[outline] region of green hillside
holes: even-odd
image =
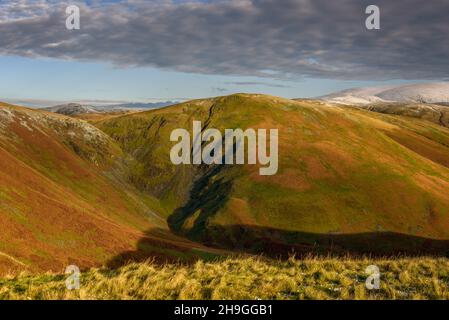
[[[0,275],[24,271],[60,270],[73,263],[83,268],[102,265],[119,266],[127,262],[154,258],[159,262],[209,259],[228,253],[263,253],[270,256],[286,256],[293,251],[297,254],[328,253],[343,254],[347,252],[392,255],[399,253],[447,255],[449,246],[449,129],[421,119],[375,113],[354,108],[333,106],[317,101],[294,101],[271,96],[238,94],[230,96],[192,101],[158,110],[94,119],[96,127],[82,120],[5,104],[0,104],[0,222],[2,226],[0,237]],[[259,176],[259,165],[172,165],[169,151],[175,143],[169,141],[172,130],[179,128],[191,129],[193,120],[201,121],[204,129],[279,129],[279,170],[275,176]]]
[[[316,101],[294,101],[271,96],[238,94],[225,97],[192,101],[163,109],[133,114],[97,122],[97,126],[115,140],[126,155],[127,179],[138,189],[159,199],[169,225],[174,232],[211,245],[239,250],[279,255],[294,248],[297,252],[320,251],[351,251],[390,254],[400,251],[409,252],[447,253],[448,247],[446,241],[449,237],[449,129],[418,119],[373,113],[362,110],[327,105]],[[279,129],[279,172],[273,176],[259,176],[258,165],[175,166],[170,162],[169,153],[174,143],[169,140],[171,131],[176,128],[191,129],[193,120],[200,120],[206,128]]]

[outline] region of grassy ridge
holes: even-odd
[[[267,260],[260,258],[235,257],[211,262],[200,261],[191,265],[167,264],[162,266],[151,263],[134,263],[115,270],[103,269],[93,269],[81,274],[81,286],[79,291],[68,291],[65,286],[65,275],[49,274],[34,276],[24,274],[0,280],[0,299],[449,299],[449,260],[445,258],[401,258],[393,260],[384,259],[316,258],[311,257],[301,260],[291,258],[287,261]],[[369,265],[377,265],[381,273],[380,290],[366,290],[365,281],[368,275],[365,271]]]
[[[256,235],[283,243],[289,242],[291,232],[315,234],[319,237],[331,235],[347,235],[390,232],[432,239],[448,239],[449,171],[449,129],[418,119],[379,114],[353,108],[343,108],[309,100],[297,101],[262,95],[237,94],[230,96],[190,101],[176,106],[99,121],[96,125],[118,143],[121,148],[130,155],[129,178],[136,187],[157,197],[166,209],[168,221],[173,230],[197,241],[232,248],[242,243],[241,239]],[[227,128],[279,128],[279,172],[273,176],[259,176],[257,166],[223,166],[217,167],[173,166],[168,156],[173,145],[169,140],[170,132],[177,127],[191,130],[192,120],[201,120],[205,128],[216,128],[222,131]],[[383,241],[366,243],[365,253],[383,248]],[[296,239],[293,244],[315,245],[315,239]],[[272,238],[272,229],[277,230],[277,239]],[[346,248],[352,249],[353,244],[346,242]],[[240,227],[246,230],[245,234],[239,232]],[[414,249],[413,245],[407,245],[406,249]]]

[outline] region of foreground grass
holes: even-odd
[[[443,258],[366,259],[336,258],[308,258],[300,260],[291,258],[287,261],[266,260],[259,258],[229,258],[224,260],[209,262],[200,261],[192,265],[183,265],[169,264],[162,266],[151,263],[133,263],[116,270],[94,269],[81,274],[81,290],[73,291],[66,290],[65,275],[48,274],[11,276],[0,280],[0,299],[449,299],[449,259]],[[365,281],[368,275],[365,271],[369,265],[376,265],[381,270],[380,290],[369,290],[365,288]]]

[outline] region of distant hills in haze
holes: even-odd
[[[163,102],[143,103],[129,103],[113,105],[110,107],[116,108],[137,109],[152,109],[159,108],[179,103],[179,101],[161,101]]]
[[[130,103],[118,104],[101,106],[89,105],[91,104],[72,103],[62,104],[46,108],[43,108],[43,110],[60,114],[72,116],[76,115],[85,114],[95,114],[115,112],[142,110],[160,108],[178,103],[175,101],[162,101],[164,102],[144,103]]]

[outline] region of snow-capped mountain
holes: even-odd
[[[331,102],[343,104],[358,104],[358,105],[387,102],[416,103],[449,103],[449,82],[437,82],[433,83],[426,83],[402,85],[396,85],[348,89],[321,97],[318,98],[324,100]]]

